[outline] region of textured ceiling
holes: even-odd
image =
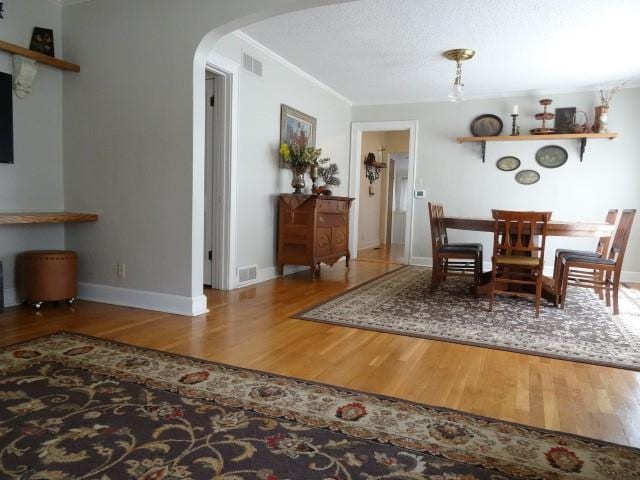
[[[534,93],[586,89],[626,80],[632,85],[640,82],[640,0],[361,0],[355,2],[306,10],[277,17],[243,28],[244,32],[357,104],[374,104],[446,99],[455,71],[455,63],[442,58],[442,51],[453,48],[474,48],[477,56],[462,65],[466,97],[487,97],[518,93]]]

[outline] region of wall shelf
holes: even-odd
[[[98,220],[98,214],[90,213],[62,212],[18,212],[4,213],[0,212],[0,225],[33,224],[71,223],[88,222],[94,222]]]
[[[75,72],[80,72],[80,66],[64,60],[53,57],[37,52],[28,49],[11,43],[2,41],[0,39],[0,49],[9,53],[19,55],[36,61],[39,63],[63,70]]]
[[[555,134],[533,135],[524,135],[512,136],[508,135],[483,137],[457,137],[457,143],[481,143],[482,151],[482,161],[485,162],[486,142],[522,141],[546,141],[553,140],[576,139],[580,141],[580,161],[582,162],[584,153],[588,139],[607,139],[611,140],[617,137],[618,133],[570,133],[568,134]]]

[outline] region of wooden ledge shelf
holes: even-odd
[[[39,63],[63,70],[75,72],[80,72],[80,66],[64,60],[53,57],[37,52],[28,49],[11,43],[2,41],[0,39],[0,49],[9,53],[19,55],[36,61]]]
[[[94,222],[98,220],[98,214],[90,213],[62,212],[40,212],[4,213],[0,212],[0,225],[33,224],[46,224],[69,223]]]
[[[508,135],[480,137],[457,137],[457,143],[481,143],[482,149],[482,161],[485,162],[486,142],[522,141],[545,141],[554,140],[577,139],[580,143],[580,161],[582,162],[584,153],[588,139],[607,139],[611,140],[617,137],[618,133],[570,133],[568,134],[555,134],[533,135],[522,135],[514,136]]]

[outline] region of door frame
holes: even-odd
[[[403,259],[405,264],[409,264],[412,256],[414,208],[413,194],[415,187],[415,175],[417,151],[418,120],[407,120],[405,121],[388,121],[352,122],[351,131],[351,144],[349,186],[349,196],[356,199],[353,203],[351,210],[349,246],[352,258],[357,258],[359,205],[362,157],[362,137],[364,132],[369,132],[409,130],[408,167],[408,174],[407,203],[408,207],[405,225],[405,243]]]
[[[210,53],[207,57],[205,69],[218,76],[223,84],[220,89],[216,89],[217,94],[222,93],[221,103],[218,109],[218,117],[213,121],[222,126],[219,145],[213,145],[213,149],[219,148],[218,157],[221,161],[213,163],[212,218],[218,221],[213,233],[213,255],[220,260],[214,263],[216,271],[213,276],[218,278],[218,289],[228,290],[235,289],[237,282],[237,168],[238,128],[238,104],[239,64],[218,54]]]

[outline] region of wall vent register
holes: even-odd
[[[244,69],[262,78],[263,72],[263,66],[262,62],[251,56],[243,52],[243,60],[242,64]]]
[[[258,265],[252,265],[238,268],[238,287],[243,285],[255,282],[257,278]]]

